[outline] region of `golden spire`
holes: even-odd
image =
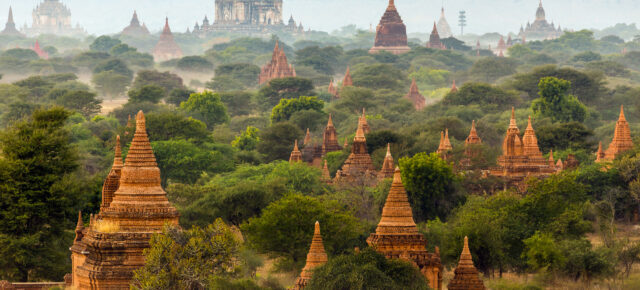
[[[449,150],[453,149],[449,138],[448,128],[446,128],[445,131],[445,136],[444,143],[445,149]]]
[[[482,141],[480,137],[478,136],[475,123],[475,120],[473,120],[469,135],[465,141],[465,145],[476,144],[482,143]]]
[[[335,127],[334,126],[332,119],[332,114],[330,114],[329,117],[327,125],[327,128],[331,127]]]
[[[600,140],[598,150],[596,154],[596,162],[600,162],[604,161],[605,156],[605,152],[603,150],[602,143]]]
[[[464,242],[462,252],[460,256],[459,262],[454,272],[454,278],[449,282],[448,289],[453,290],[482,290],[486,289],[483,283],[483,281],[479,278],[479,274],[473,263],[472,255],[471,255],[468,243],[468,237],[464,236]]]
[[[393,181],[383,209],[381,219],[376,229],[376,234],[380,235],[385,234],[415,234],[419,232],[414,221],[412,211],[409,203],[407,194],[402,182],[401,171],[397,166],[393,176]]]
[[[324,264],[328,261],[328,258],[324,248],[322,236],[320,230],[320,225],[318,221],[316,221],[314,229],[314,233],[306,261],[306,264],[301,273],[300,278],[312,279],[312,270],[315,268]]]
[[[517,126],[515,116],[515,109],[516,108],[512,107],[511,118],[510,120],[509,129],[517,129]]]
[[[294,148],[292,152],[291,153],[289,161],[290,163],[301,162],[302,160],[302,155],[299,149],[297,138],[294,143]]]
[[[522,139],[524,147],[524,154],[528,156],[535,157],[541,157],[542,154],[538,146],[538,141],[534,130],[532,126],[532,121],[530,115],[528,119],[528,124]]]
[[[387,150],[386,155],[384,159],[382,167],[379,174],[379,178],[382,179],[389,178],[393,176],[395,172],[395,169],[394,160],[391,154],[390,147],[390,143],[388,143],[387,146]]]
[[[74,242],[78,242],[83,238],[83,234],[82,232],[84,228],[84,226],[82,218],[82,213],[83,212],[79,211],[77,225],[75,231],[75,237]]]
[[[626,121],[626,118],[624,113],[624,109],[623,105],[621,105],[619,119],[618,121]]]
[[[553,150],[550,150],[549,158],[549,162],[550,166],[554,166],[555,163],[553,154]]]
[[[391,156],[390,147],[390,142],[389,144],[388,142],[387,147],[386,157],[393,157]]]
[[[120,135],[117,135],[116,140],[116,144],[114,158],[114,164],[113,162],[112,168],[118,170],[122,169],[123,165],[124,165],[123,162],[122,156],[121,147]]]
[[[304,140],[304,141],[303,145],[307,146],[309,145],[311,141],[310,130],[311,129],[307,128],[306,133]]]
[[[325,158],[324,163],[324,164],[322,172],[322,179],[326,182],[330,182],[331,180],[330,172],[329,171],[327,161]]]

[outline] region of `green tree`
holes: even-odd
[[[270,108],[278,104],[281,99],[286,98],[297,98],[301,96],[306,96],[315,95],[313,84],[310,80],[301,78],[290,77],[288,78],[276,78],[269,81],[268,85],[261,88],[258,94],[262,103],[266,106]]]
[[[445,104],[456,105],[481,105],[486,110],[502,111],[507,108],[518,105],[521,101],[516,92],[508,91],[496,86],[484,83],[476,83],[470,82],[465,84],[456,92],[451,92],[446,95],[444,101]]]
[[[213,65],[210,61],[205,58],[201,56],[186,56],[177,61],[176,67],[181,70],[185,71],[200,72],[209,72],[213,71]]]
[[[167,141],[155,141],[151,143],[160,168],[162,181],[164,187],[169,181],[185,183],[193,183],[204,173],[216,173],[221,165],[228,170],[232,169],[232,164],[225,165],[223,161],[224,158],[221,152],[201,148],[190,142],[185,140],[171,140]]]
[[[445,218],[449,212],[459,204],[464,202],[464,198],[457,193],[456,186],[457,178],[453,172],[452,167],[437,154],[418,153],[412,157],[405,157],[400,159],[399,162],[402,173],[403,184],[405,185],[414,214],[417,221],[423,221],[437,217]]]
[[[73,226],[70,222],[76,214],[77,207],[80,198],[78,186],[74,184],[74,173],[78,166],[78,156],[70,141],[70,132],[63,127],[70,113],[59,107],[55,107],[48,110],[36,110],[30,119],[15,124],[1,132],[0,145],[0,178],[2,182],[0,188],[0,250],[0,278],[16,281],[32,281],[42,279],[58,279],[68,271],[66,260],[68,253],[65,249],[71,241],[65,231]]]
[[[271,121],[274,123],[282,121],[287,121],[295,113],[299,111],[308,110],[313,110],[321,112],[324,107],[324,103],[322,100],[318,100],[317,97],[300,96],[299,98],[287,99],[281,99],[278,105],[275,106],[272,110],[271,117]]]
[[[556,77],[556,78],[570,81],[571,85],[569,94],[579,97],[581,101],[591,104],[603,97],[607,91],[603,83],[604,82],[602,74],[596,73],[579,71],[573,68],[567,67],[560,68],[555,65],[547,65],[534,68],[531,72],[515,75],[509,85],[517,90],[526,92],[530,100],[534,99],[538,96],[540,80],[545,77]]]
[[[129,69],[125,62],[119,59],[110,59],[99,63],[93,70],[93,73],[96,74],[107,71],[112,71],[127,77],[130,83],[133,78],[133,70]]]
[[[374,289],[430,289],[425,278],[416,267],[408,262],[397,259],[388,259],[371,248],[367,248],[358,253],[343,255],[331,259],[324,265],[315,269],[313,277],[305,289],[315,290],[326,289],[351,289],[355,290]]]
[[[173,90],[178,89],[185,89],[182,78],[177,75],[170,72],[161,72],[154,70],[145,70],[137,73],[137,74],[133,82],[132,88],[136,89],[140,89],[147,85],[153,85],[158,86],[163,88],[165,92],[164,98],[168,96]]]
[[[252,111],[254,106],[252,106],[252,94],[248,92],[244,91],[234,91],[232,92],[223,92],[219,93],[222,101],[225,105],[232,116],[249,115]]]
[[[24,60],[29,61],[34,60],[38,60],[39,58],[38,54],[31,49],[12,48],[14,49],[9,49],[0,54],[0,57],[7,58],[12,58],[20,60]]]
[[[97,91],[106,96],[112,97],[117,96],[125,92],[130,81],[128,77],[120,74],[113,71],[105,71],[93,75],[92,80],[95,86]]]
[[[297,65],[300,65],[312,67],[317,71],[325,74],[332,75],[336,72],[334,68],[339,65],[338,60],[343,55],[343,49],[339,46],[331,46],[325,47],[311,46],[295,51],[296,56],[295,61]]]
[[[206,92],[192,94],[187,101],[181,104],[180,108],[186,112],[203,121],[209,128],[213,128],[213,126],[227,122],[229,118],[226,107],[222,102],[220,96],[210,91],[204,91]]]
[[[162,234],[153,235],[150,242],[150,248],[145,249],[145,266],[135,271],[131,287],[133,289],[209,289],[216,279],[237,277],[239,275],[241,242],[237,237],[236,233],[219,218],[214,223],[204,228],[194,227],[188,230],[183,230],[175,226],[166,226]]]
[[[389,64],[373,64],[354,68],[352,75],[354,85],[358,87],[363,87],[375,90],[382,89],[386,89],[404,91],[408,86],[408,79],[405,73],[399,69]]]
[[[502,77],[510,75],[516,73],[517,61],[509,58],[497,57],[490,57],[483,58],[475,62],[471,68],[470,73],[473,77],[475,79],[479,81],[491,83]]]
[[[227,64],[221,65],[216,67],[215,72],[215,76],[227,76],[242,83],[246,87],[252,87],[258,84],[258,77],[260,73],[260,67],[253,64],[241,63],[235,63],[233,64]]]
[[[183,102],[187,101],[191,94],[195,93],[195,91],[187,88],[177,88],[170,91],[169,95],[166,99],[166,103],[172,104],[178,106]]]
[[[137,49],[128,45],[124,43],[122,43],[112,47],[109,51],[110,54],[115,56],[119,56],[125,54],[129,52],[135,52],[138,50]]]
[[[276,160],[288,160],[295,140],[302,140],[303,132],[296,126],[287,122],[278,122],[260,133],[260,142],[258,143],[257,150],[264,155],[267,162],[270,162]]]
[[[231,91],[238,90],[242,90],[246,88],[241,82],[228,75],[216,75],[212,80],[207,82],[205,86],[209,89],[219,92]]]
[[[252,126],[248,126],[244,132],[241,135],[237,136],[235,140],[231,143],[233,147],[243,150],[249,151],[257,149],[257,144],[260,142],[259,131],[258,129]]]
[[[121,42],[121,41],[117,39],[109,37],[109,36],[104,35],[95,39],[91,45],[90,44],[90,49],[93,51],[104,52],[108,52],[114,47],[122,43]]]
[[[82,53],[75,55],[72,60],[72,64],[79,67],[86,67],[92,69],[100,63],[110,58],[111,57],[108,53],[104,52],[92,51],[87,51]]]
[[[138,89],[133,89],[129,90],[128,94],[129,98],[129,102],[135,103],[144,102],[159,103],[161,99],[165,96],[166,92],[163,88],[155,85],[146,85]]]
[[[64,94],[56,98],[56,103],[69,109],[77,111],[87,118],[96,114],[100,112],[101,106],[101,100],[97,99],[95,93],[84,91],[69,91]]]
[[[184,116],[178,112],[172,111],[165,112],[151,112],[145,115],[147,130],[150,140],[157,141],[166,141],[178,139],[188,140],[195,143],[202,143],[211,141],[210,133],[203,122],[199,120]]]
[[[571,84],[569,81],[558,79],[554,77],[545,77],[540,80],[539,87],[539,92],[540,98],[533,101],[531,107],[535,115],[539,117],[548,117],[557,122],[568,122],[572,121],[583,122],[586,117],[587,111],[585,106],[574,96],[568,94]]]
[[[252,218],[241,227],[250,245],[260,252],[266,253],[275,258],[281,258],[280,265],[285,268],[289,265],[299,268],[303,265],[313,234],[315,221],[319,221],[321,225],[326,251],[331,255],[348,251],[358,244],[358,236],[362,234],[362,229],[358,220],[343,209],[342,205],[334,201],[323,202],[315,198],[296,194],[290,194],[278,201],[273,203],[264,209],[260,217]]]
[[[546,152],[550,150],[562,150],[571,148],[576,150],[583,149],[589,151],[595,150],[595,143],[591,140],[593,136],[593,131],[589,129],[581,123],[577,122],[552,124],[536,127],[536,135],[538,139],[538,143],[542,152]]]

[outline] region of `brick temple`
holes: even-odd
[[[264,84],[275,78],[296,77],[296,72],[292,65],[289,64],[286,56],[283,49],[280,47],[278,42],[276,42],[272,56],[271,61],[262,67],[259,77],[259,84]]]
[[[473,263],[473,262],[468,243],[468,239],[465,235],[463,249],[457,266],[454,271],[454,277],[446,287],[450,290],[482,290],[486,289],[483,282],[479,277],[479,274]]]
[[[318,221],[316,221],[312,240],[309,251],[307,255],[306,263],[300,275],[296,280],[294,286],[290,289],[295,290],[301,290],[305,288],[312,277],[314,269],[327,263],[328,259],[324,246],[320,229],[320,225]]]
[[[625,107],[621,106],[620,113],[615,129],[613,139],[606,151],[602,151],[602,143],[600,143],[597,155],[597,162],[612,161],[621,154],[629,150],[633,149],[634,145],[631,137],[629,125],[626,119],[624,112],[624,108]]]
[[[425,106],[426,101],[424,96],[420,94],[419,90],[417,86],[415,78],[413,78],[411,84],[410,89],[407,95],[405,95],[405,99],[409,100],[413,105],[416,110],[422,110]]]
[[[382,51],[386,51],[395,54],[401,54],[409,52],[411,50],[408,45],[407,33],[406,32],[406,27],[396,8],[393,0],[389,0],[388,6],[381,19],[376,29],[376,35],[374,45],[369,52],[372,53],[377,53]]]
[[[179,46],[175,41],[169,25],[168,18],[165,18],[165,25],[162,33],[158,42],[154,48],[152,54],[156,62],[169,61],[167,60],[182,58],[183,54],[182,50]]]

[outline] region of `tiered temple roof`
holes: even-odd
[[[125,27],[121,33],[122,35],[135,36],[145,36],[150,34],[148,30],[145,26],[141,25],[136,11],[134,11],[131,21],[129,26]]]
[[[475,120],[473,120],[469,135],[465,141],[465,145],[468,145],[481,144],[482,142],[481,138],[479,137],[477,133]]]
[[[441,263],[439,254],[435,253],[430,253],[426,250],[427,240],[419,233],[413,218],[412,211],[409,203],[407,194],[403,185],[400,170],[396,167],[393,178],[393,182],[382,211],[382,215],[375,232],[368,237],[367,242],[370,246],[380,253],[391,259],[403,259],[411,262],[418,267],[423,275],[428,279],[430,287],[434,289],[442,289],[442,275],[443,267]]]
[[[469,135],[465,141],[465,157],[461,160],[461,164],[465,167],[470,167],[472,164],[472,158],[478,157],[481,153],[479,149],[473,146],[477,145],[482,144],[482,140],[478,135],[476,129],[475,120],[473,120],[472,123]]]
[[[375,175],[376,175],[372,160],[368,152],[365,135],[362,122],[360,122],[352,145],[351,148],[351,152],[341,169],[336,176],[336,180],[352,180],[356,178],[364,177],[366,179]]]
[[[324,247],[322,238],[320,230],[320,225],[318,221],[316,221],[314,231],[314,233],[309,251],[307,257],[305,266],[302,270],[301,274],[296,280],[293,290],[300,290],[304,289],[312,278],[313,274],[313,270],[318,267],[323,265],[328,262],[328,258]]]
[[[178,225],[179,213],[170,203],[161,185],[160,172],[147,135],[144,114],[140,111],[136,117],[136,130],[127,155],[121,174],[118,188],[113,195],[112,201],[108,205],[102,204],[99,214],[91,216],[89,228],[84,230],[82,238],[72,246],[73,276],[73,285],[79,289],[128,289],[134,271],[145,264],[143,252],[148,246],[152,235],[161,232],[165,224]]]
[[[261,72],[259,76],[259,84],[264,84],[275,78],[296,77],[296,72],[292,65],[289,64],[285,53],[283,49],[279,47],[279,42],[276,42],[272,56],[271,61],[261,68]]]
[[[298,142],[299,141],[295,140],[293,152],[292,150],[289,161],[291,163],[302,162],[302,154],[298,147]]]
[[[179,46],[175,41],[168,22],[168,16],[165,20],[165,25],[162,33],[158,42],[153,50],[153,54],[154,58],[157,62],[167,61],[173,59],[182,58],[183,54],[182,50]]]
[[[431,34],[430,33],[430,38],[426,45],[427,48],[438,49],[444,50],[446,48],[442,42],[441,42],[437,27],[435,21],[433,27]]]
[[[519,35],[523,40],[526,38],[536,40],[545,40],[554,39],[560,37],[563,33],[559,25],[557,29],[552,22],[551,25],[546,19],[546,13],[540,0],[539,7],[537,8],[535,21],[531,24],[532,23],[527,23],[526,28],[522,27],[520,29]]]
[[[623,106],[621,106],[619,118],[616,124],[614,135],[613,139],[608,148],[605,152],[604,160],[610,161],[614,160],[617,156],[624,152],[633,148],[633,142],[631,138],[630,130],[629,125],[624,114],[624,110]]]
[[[389,0],[389,4],[376,29],[376,34],[374,46],[370,49],[369,53],[377,53],[381,51],[387,51],[394,54],[402,54],[410,51],[407,38],[406,28],[396,8],[393,0]]]
[[[119,186],[121,175],[121,173],[123,166],[121,150],[120,138],[119,134],[116,139],[116,144],[114,157],[114,161],[111,169],[103,185],[102,193],[102,197],[101,210],[108,208],[113,199],[113,195],[117,190]]]
[[[479,274],[473,263],[472,256],[470,252],[468,243],[468,239],[465,235],[463,248],[458,265],[454,271],[454,277],[446,287],[450,290],[482,290],[486,289],[483,282],[479,277]]]
[[[395,171],[395,167],[394,160],[391,154],[390,148],[390,144],[388,142],[387,146],[387,150],[386,155],[384,159],[382,167],[378,176],[380,180],[381,179],[392,178]]]
[[[9,10],[8,17],[4,30],[0,32],[0,35],[7,35],[24,37],[24,36],[21,32],[16,29],[16,27],[13,16],[12,7],[10,6]]]
[[[425,104],[425,100],[424,96],[420,94],[419,90],[416,83],[415,78],[414,79],[413,77],[411,86],[409,92],[405,97],[405,99],[407,99],[413,103],[414,107],[416,110],[420,110],[424,108]]]

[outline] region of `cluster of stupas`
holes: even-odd
[[[296,72],[292,65],[289,64],[286,56],[283,49],[279,47],[279,42],[276,41],[271,61],[262,67],[259,77],[259,84],[263,84],[268,82],[273,79],[280,78],[292,77],[296,77]]]
[[[350,73],[350,67],[347,67],[342,83],[339,91],[338,86],[332,79],[328,87],[328,92],[335,98],[339,98],[340,96],[340,91],[346,87],[353,86],[353,80]]]
[[[140,22],[138,18],[137,11],[134,11],[132,18],[130,22],[130,25],[124,28],[121,33],[123,35],[140,37],[141,36],[146,36],[150,35],[150,33],[145,24],[140,24]]]
[[[175,41],[173,35],[169,26],[168,18],[166,18],[164,27],[162,33],[158,42],[154,48],[152,53],[154,60],[158,62],[167,61],[173,59],[182,58],[183,54],[182,50]]]
[[[160,172],[147,135],[144,114],[140,111],[136,117],[136,129],[124,164],[122,160],[119,139],[117,139],[114,162],[111,170],[103,185],[102,200],[99,213],[90,217],[89,226],[85,228],[81,214],[79,215],[75,239],[71,247],[72,271],[71,279],[66,282],[77,289],[130,289],[129,284],[133,276],[133,271],[143,266],[145,262],[143,251],[149,247],[149,242],[153,234],[161,233],[165,224],[178,225],[179,213],[170,203],[161,185]]]
[[[428,281],[430,289],[442,290],[442,277],[443,269],[438,246],[433,254],[426,250],[427,242],[423,235],[419,233],[418,229],[414,220],[407,193],[403,184],[400,171],[397,167],[392,172],[393,182],[382,211],[381,218],[375,231],[367,239],[367,244],[372,248],[389,259],[400,259],[409,262],[417,268]],[[448,289],[457,290],[484,290],[485,288],[477,270],[474,266],[469,248],[467,236],[465,237],[463,248],[458,265],[454,271],[454,278],[448,283]],[[291,289],[296,290],[303,290],[313,277],[313,270],[329,261],[324,248],[320,231],[320,224],[316,221],[314,233],[305,266]]]

